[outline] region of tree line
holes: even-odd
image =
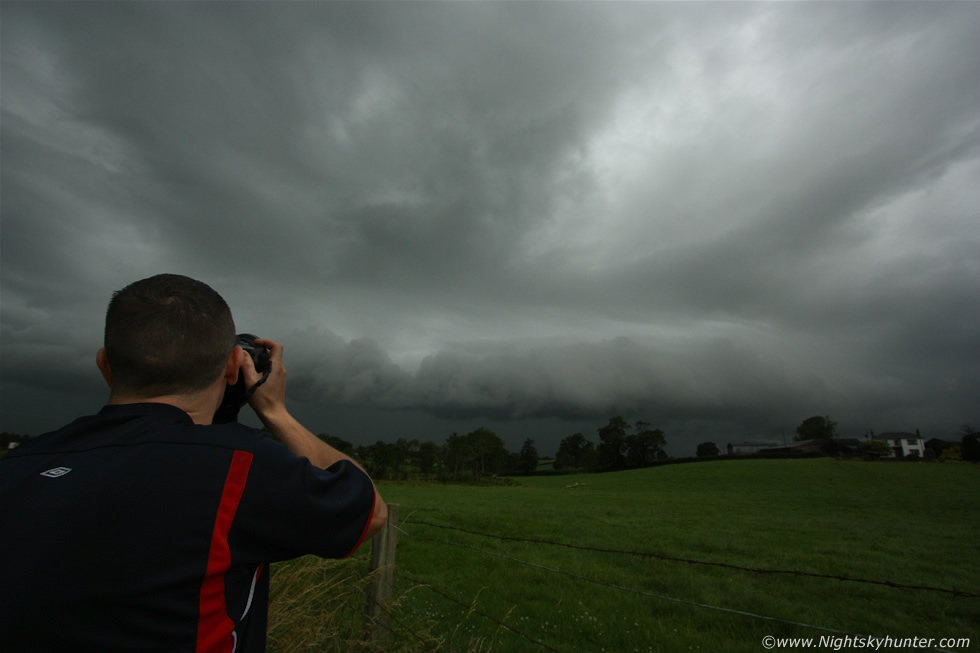
[[[373,444],[357,446],[342,438],[324,433],[317,436],[335,448],[357,460],[373,478],[380,480],[399,480],[418,479],[448,482],[482,482],[496,475],[535,474],[540,458],[534,439],[526,438],[519,452],[508,451],[502,439],[490,429],[481,427],[467,434],[451,433],[442,444],[431,441],[401,438],[393,442],[378,441]],[[651,428],[650,424],[640,421],[631,424],[617,415],[597,431],[600,440],[596,445],[579,432],[562,439],[553,467],[559,471],[601,471],[647,466],[667,458],[665,451],[666,440],[662,430]]]
[[[451,433],[443,444],[415,439],[398,438],[395,442],[378,441],[373,444],[357,446],[342,438],[324,433],[317,436],[327,443],[358,461],[372,477],[378,480],[404,480],[411,479],[436,480],[444,482],[480,482],[499,474],[530,474],[536,469],[539,457],[533,440],[527,437],[520,452],[515,453],[507,450],[502,439],[490,429],[481,427],[467,434]]]
[[[502,439],[490,429],[481,427],[467,434],[451,433],[443,443],[401,438],[391,443],[380,441],[370,445],[355,446],[345,439],[324,433],[317,436],[332,446],[359,461],[373,477],[382,480],[420,479],[447,482],[481,482],[496,475],[535,474],[540,457],[533,439],[526,438],[519,452],[508,451]],[[617,470],[649,466],[668,459],[665,449],[666,437],[663,431],[644,421],[629,422],[621,416],[615,416],[597,430],[597,444],[579,431],[562,439],[553,462],[554,470],[561,472]],[[962,441],[933,440],[926,443],[925,459],[980,461],[980,434],[971,424],[962,424]],[[838,438],[837,422],[828,416],[812,416],[797,426],[795,441]],[[890,450],[886,442],[869,439],[861,443],[859,453],[867,457],[887,456]],[[4,432],[0,436],[0,457],[6,452],[10,444],[27,441],[31,436]],[[697,445],[696,457],[713,459],[722,453],[713,441]]]

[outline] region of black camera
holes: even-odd
[[[260,385],[266,381],[271,371],[271,353],[269,349],[256,344],[257,336],[246,333],[236,335],[235,345],[240,346],[251,357],[256,371],[262,374],[262,379],[250,388],[246,389],[244,375],[240,373],[236,383],[227,385],[223,399],[213,418],[213,423],[227,423],[237,421],[238,412],[248,401],[252,394]]]
[[[271,354],[270,350],[255,343],[257,336],[246,333],[236,335],[235,345],[240,346],[252,358],[256,371],[264,375],[268,375],[271,370]],[[238,381],[244,385],[244,380],[240,377]]]

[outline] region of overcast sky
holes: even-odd
[[[515,450],[530,436],[545,454],[576,430],[597,441],[595,429],[619,414],[664,428],[672,455],[691,455],[697,442],[789,438],[803,418],[824,413],[839,421],[843,436],[919,428],[926,437],[954,437],[961,423],[980,420],[980,3],[567,3],[563,2],[293,3],[26,3],[2,2],[0,53],[0,226],[0,429],[37,434],[99,409],[108,396],[94,363],[109,295],[129,282],[165,271],[202,279],[227,298],[239,328],[285,343],[291,407],[313,432],[331,432],[359,444],[405,437],[442,442],[449,433],[489,425]]]

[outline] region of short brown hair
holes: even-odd
[[[133,283],[114,293],[107,309],[105,327],[104,346],[112,374],[113,393],[147,397],[171,394],[184,394],[206,389],[220,376],[235,343],[235,327],[230,309],[222,297],[208,285],[182,275],[160,274]]]

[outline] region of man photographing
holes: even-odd
[[[97,352],[96,363],[110,389],[110,401],[98,414],[81,418],[60,429],[28,441],[0,461],[0,646],[5,651],[102,651],[245,652],[265,650],[269,563],[311,554],[329,558],[345,558],[385,523],[388,509],[362,467],[316,437],[292,417],[285,404],[286,373],[281,343],[259,338],[252,342],[267,353],[267,375],[257,371],[253,358],[238,345],[231,312],[220,295],[204,283],[179,275],[164,274],[138,281],[113,294],[107,311],[104,347]],[[269,434],[234,422],[214,423],[215,413],[240,376],[251,393],[248,400]]]

